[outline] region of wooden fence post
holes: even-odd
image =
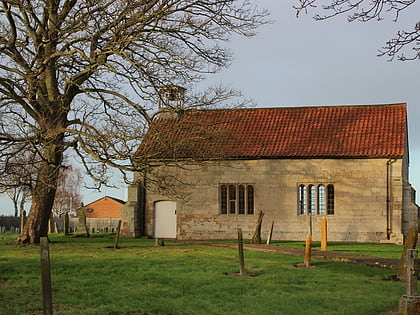
[[[240,228],[238,228],[238,248],[239,258],[240,272],[240,276],[244,276],[246,275],[245,270],[244,256],[243,239],[242,229]]]
[[[259,244],[261,243],[261,228],[262,222],[264,215],[265,214],[261,211],[260,211],[256,227],[254,234],[252,238],[252,243]]]
[[[52,306],[52,297],[51,280],[50,259],[49,250],[48,237],[41,237],[40,240],[41,267],[42,286],[43,302],[44,315],[53,315]]]
[[[310,267],[311,259],[311,252],[312,242],[312,238],[310,234],[308,234],[307,237],[305,247],[304,265],[308,268]]]
[[[119,248],[118,244],[119,240],[121,225],[121,220],[118,221],[118,222],[116,234],[115,239],[114,248],[117,249]]]
[[[326,217],[323,217],[321,220],[321,251],[327,251],[327,221]]]
[[[156,238],[155,241],[155,246],[165,246],[165,242],[164,239],[160,238]]]
[[[267,243],[265,244],[270,245],[272,237],[274,224],[274,221],[272,221],[272,222],[269,234],[267,239]]]

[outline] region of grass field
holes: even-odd
[[[339,242],[329,242],[328,245],[328,251],[343,253],[347,253],[377,257],[385,258],[400,259],[403,248],[403,245],[391,244],[383,244],[361,243]],[[273,244],[274,245],[298,248],[304,248],[306,242],[288,241],[274,241]],[[312,248],[316,250],[321,250],[320,242],[312,242]]]
[[[386,314],[397,309],[399,297],[404,294],[405,287],[403,283],[388,280],[396,271],[330,261],[312,260],[313,268],[295,268],[294,265],[302,262],[302,257],[285,256],[269,253],[246,251],[245,256],[246,269],[254,277],[240,277],[231,275],[239,271],[237,251],[227,248],[165,242],[166,246],[156,247],[153,240],[120,238],[121,249],[113,250],[113,235],[96,236],[87,239],[66,237],[52,234],[50,243],[54,314],[252,314]],[[39,247],[34,245],[20,246],[12,244],[17,235],[0,235],[0,314],[42,314]],[[387,250],[387,245],[369,245],[369,250],[362,254],[370,255]],[[357,251],[357,244],[337,244],[344,251]],[[398,259],[402,247],[395,247],[395,254]],[[290,246],[303,246],[299,243],[276,244]]]

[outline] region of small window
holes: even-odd
[[[323,185],[319,185],[318,188],[318,214],[321,215],[325,215],[325,186]]]
[[[236,186],[234,185],[229,185],[229,198],[228,203],[229,213],[231,214],[235,214],[236,210]]]
[[[324,184],[314,185],[312,184],[308,185],[300,184],[298,187],[298,214],[301,215],[309,214],[314,215],[334,215],[334,200],[335,198],[334,187],[331,183],[326,186]]]
[[[299,214],[303,215],[306,214],[306,186],[304,185],[299,185],[298,192],[298,204]]]
[[[313,185],[309,185],[308,192],[308,213],[313,215],[316,214],[316,187]]]
[[[254,188],[252,185],[248,185],[247,188],[247,214],[254,214]]]
[[[330,184],[330,185],[327,186],[327,214],[329,215],[333,215],[334,213],[334,186]]]
[[[247,185],[243,184],[237,185],[231,184],[227,185],[223,184],[219,186],[220,202],[220,214],[237,214],[241,215],[250,214],[254,214],[254,189],[253,185]]]
[[[220,210],[221,214],[227,214],[227,185],[221,185],[220,188]]]
[[[245,189],[244,185],[239,185],[238,188],[238,210],[239,214],[245,214]]]

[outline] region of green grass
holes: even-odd
[[[156,247],[153,240],[120,238],[121,249],[106,248],[113,245],[113,235],[96,236],[86,239],[52,235],[50,247],[51,255],[54,314],[281,314],[379,314],[397,310],[399,296],[404,295],[405,287],[403,283],[387,280],[395,271],[337,262],[313,260],[314,268],[295,268],[294,265],[302,262],[302,257],[283,256],[276,254],[246,251],[245,260],[248,273],[252,273],[255,277],[239,277],[230,275],[239,271],[236,249],[166,242],[166,246]],[[39,247],[34,245],[20,246],[13,244],[14,235],[0,236],[0,314],[42,314],[39,256]]]
[[[403,245],[391,244],[358,243],[342,242],[328,242],[328,251],[354,254],[370,256],[376,257],[387,258],[400,259],[403,248]],[[305,248],[305,242],[293,241],[273,241],[272,245],[284,246],[288,247],[301,248]],[[320,242],[313,242],[313,249],[317,250],[321,250]]]

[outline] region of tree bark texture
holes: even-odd
[[[32,192],[32,203],[28,217],[23,229],[20,234],[17,240],[18,243],[40,243],[40,237],[48,237],[48,224],[52,210],[59,174],[59,170],[63,156],[63,147],[60,143],[62,140],[64,135],[62,134],[55,137],[59,144],[46,143],[43,155],[44,159],[40,164],[36,185]]]

